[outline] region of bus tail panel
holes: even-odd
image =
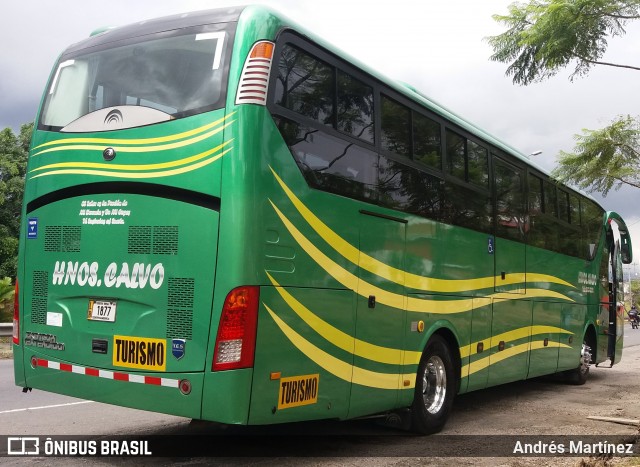
[[[36,225],[37,234],[26,241],[25,279],[20,285],[24,297],[22,342],[27,386],[37,387],[43,380],[41,364],[32,369],[32,358],[114,372],[143,372],[160,379],[166,374],[204,371],[205,367],[206,346],[210,322],[217,247],[219,211],[214,206],[198,205],[174,199],[122,192],[84,195],[63,199],[39,208],[28,214]],[[55,378],[78,378],[71,373],[58,373]],[[86,398],[88,393],[77,392]]]
[[[202,386],[203,382],[203,372],[161,374],[103,370],[94,367],[78,365],[56,360],[39,351],[30,351],[31,360],[25,364],[29,369],[29,386],[44,390],[105,403],[193,418],[200,418]]]

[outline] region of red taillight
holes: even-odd
[[[19,290],[18,281],[16,278],[14,297],[14,303],[13,326],[13,343],[19,345],[20,341],[19,334],[20,336],[19,327]]]
[[[216,341],[212,366],[212,371],[235,369],[252,367],[254,362],[255,345],[259,299],[259,287],[251,286],[243,286],[232,290],[226,297],[220,319]]]

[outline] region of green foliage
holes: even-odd
[[[621,116],[605,128],[598,130],[590,130],[584,129],[582,134],[574,136],[577,142],[573,154],[561,151],[559,157],[559,166],[554,170],[553,175],[563,181],[573,183],[584,189],[600,192],[605,195],[613,188],[617,189],[626,184],[640,188],[640,155],[638,151],[640,147],[640,125],[638,121],[629,116]]]
[[[636,67],[603,62],[599,62],[608,47],[607,38],[625,34],[625,26],[628,21],[640,18],[640,0],[530,0],[528,4],[514,3],[509,5],[509,15],[493,15],[495,20],[507,26],[508,30],[497,36],[488,37],[487,40],[494,50],[491,60],[510,64],[507,70],[507,75],[512,76],[514,83],[525,85],[547,79],[574,62],[575,68],[570,78],[585,75],[594,64],[623,67],[640,70]]]
[[[11,282],[11,278],[7,277],[0,279],[0,323],[11,322],[13,315],[13,304],[12,302],[14,294],[15,289]]]
[[[0,132],[0,277],[15,277],[17,266],[18,242],[20,227],[20,219],[24,189],[24,183],[28,153],[33,124],[28,124],[21,127],[20,133],[17,137],[10,128],[6,128]]]

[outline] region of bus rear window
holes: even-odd
[[[82,118],[98,110],[116,107],[142,107],[153,110],[144,113],[145,117],[132,120],[131,126],[138,126],[194,114],[223,106],[226,84],[225,61],[230,50],[229,35],[225,30],[210,32],[195,32],[191,29],[190,33],[148,36],[123,44],[117,43],[109,48],[94,51],[87,49],[71,56],[63,56],[58,65],[48,89],[40,122],[40,128],[65,131],[65,127],[74,123],[67,131],[99,131],[113,128],[99,128],[99,119],[90,119],[80,122]]]

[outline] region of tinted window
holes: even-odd
[[[467,169],[468,177],[467,181],[475,184],[479,186],[488,187],[488,153],[486,149],[473,141],[468,141],[468,167]]]
[[[544,193],[544,212],[549,215],[557,217],[557,209],[556,204],[557,200],[556,195],[556,186],[548,181],[544,181],[543,185]]]
[[[529,211],[530,215],[538,215],[543,211],[542,206],[542,180],[538,177],[530,174],[529,179]]]
[[[466,186],[448,182],[445,186],[445,206],[443,210],[443,221],[449,223],[475,230],[486,232],[492,232],[492,204],[488,195],[482,194]]]
[[[462,180],[466,180],[465,173],[465,164],[466,142],[465,138],[447,130],[446,135],[448,166],[448,172],[452,175]]]
[[[414,111],[413,116],[413,130],[414,152],[414,160],[420,162],[436,169],[441,170],[442,166],[441,145],[441,128],[440,124]]]
[[[442,215],[443,201],[442,203],[443,190],[441,180],[431,175],[416,169],[380,156],[379,178],[380,204],[396,209],[440,221]]]
[[[558,204],[558,217],[563,221],[568,223],[570,222],[569,207],[569,197],[568,193],[567,193],[562,190],[557,190]]]
[[[275,102],[280,105],[301,115],[312,119],[323,124],[333,125],[333,110],[335,89],[334,82],[334,71],[332,67],[295,47],[286,45],[283,49],[279,59]]]
[[[585,255],[590,261],[594,257],[603,229],[603,219],[604,211],[593,202],[587,199],[583,199],[581,203],[581,215],[583,236],[586,249]]]
[[[411,115],[410,110],[406,107],[383,95],[381,99],[381,142],[382,148],[400,155],[409,157],[411,153],[411,123],[410,125]]]
[[[494,185],[496,200],[496,235],[520,241],[524,241],[525,225],[525,218],[523,210],[522,177],[520,170],[496,160],[495,159],[494,174]]]
[[[337,128],[342,131],[350,135],[370,143],[374,142],[373,109],[373,89],[355,78],[341,71],[338,71],[338,98],[337,121]]]
[[[297,163],[310,186],[353,198],[370,201],[377,199],[378,158],[377,154],[354,144],[329,135],[322,131],[301,125],[281,118],[279,128]]]

